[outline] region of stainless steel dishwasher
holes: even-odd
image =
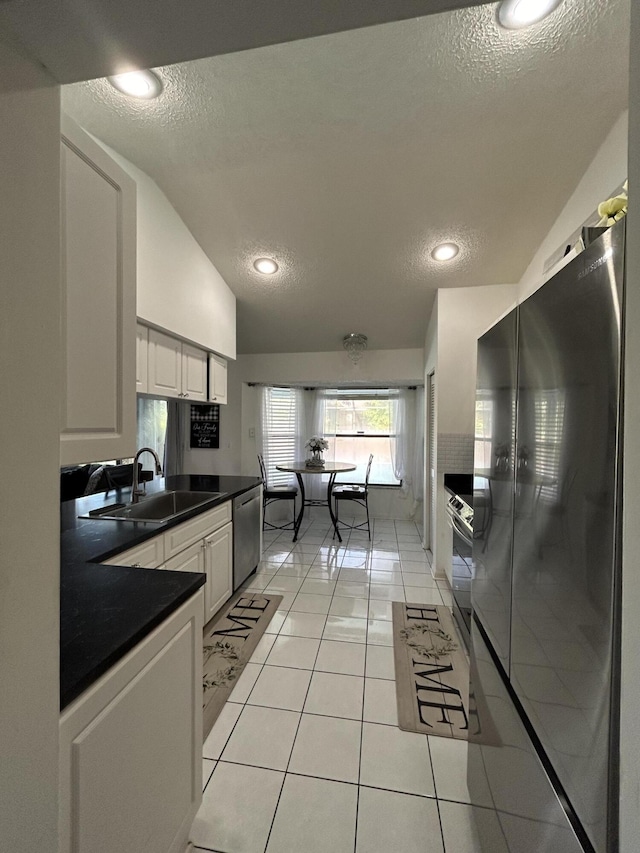
[[[242,494],[233,500],[233,547],[234,551],[233,568],[233,588],[235,592],[256,568],[260,560],[260,533],[261,499],[260,486]]]

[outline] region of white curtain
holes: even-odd
[[[184,473],[184,455],[185,443],[188,437],[188,421],[190,414],[190,405],[177,400],[168,400],[167,407],[167,421],[164,466],[166,476]]]
[[[265,448],[266,444],[265,435],[265,417],[264,412],[267,404],[266,397],[266,386],[256,386],[252,389],[256,394],[257,427],[256,434],[256,453],[264,459],[266,455]],[[254,471],[255,470],[257,476],[260,476],[258,460],[256,458]]]
[[[327,407],[327,401],[335,396],[335,392],[327,389],[315,389],[306,393],[305,398],[307,413],[307,421],[308,427],[303,444],[310,436],[322,436],[329,442],[329,449],[324,452],[324,457],[327,462],[335,461],[335,434],[336,430],[335,417],[335,407]],[[306,475],[305,486],[308,497],[315,500],[322,499],[326,496],[329,475],[317,474]],[[305,448],[303,459],[310,455],[309,450]]]
[[[394,390],[391,395],[391,457],[395,476],[402,481],[401,494],[413,503],[412,514],[416,511],[417,503],[423,499],[423,469],[424,461],[423,442],[424,430],[423,407],[423,389],[413,389],[404,388]]]
[[[418,387],[415,391],[415,432],[414,449],[412,463],[413,474],[412,478],[413,482],[413,494],[416,501],[423,501],[424,495],[425,443],[424,439],[425,435],[425,424],[424,420],[425,404],[425,391],[424,387]]]

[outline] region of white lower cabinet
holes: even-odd
[[[203,617],[205,625],[230,597],[233,590],[233,531],[231,502],[229,501],[209,511],[196,516],[141,544],[109,558],[102,564],[202,573],[207,574],[204,592]]]
[[[162,568],[166,570],[202,573],[205,573],[205,543],[204,540],[189,547],[172,558],[166,561]],[[205,610],[207,596],[205,594]]]
[[[187,846],[189,830],[202,799],[202,633],[203,593],[201,589],[64,711],[60,720],[60,853],[126,853],[183,853]]]
[[[233,532],[233,525],[229,523],[223,527],[205,538],[204,543],[205,567],[207,578],[205,589],[205,605],[204,620],[205,624],[214,616],[217,611],[230,597],[232,593]]]

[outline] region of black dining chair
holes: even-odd
[[[338,527],[339,521],[339,505],[341,501],[349,501],[354,502],[363,507],[366,512],[366,520],[360,523],[349,525],[342,524],[342,526],[352,530],[359,529],[367,529],[369,539],[371,539],[370,520],[368,506],[368,487],[373,458],[373,454],[370,454],[366,470],[365,480],[363,484],[359,484],[341,483],[333,488],[332,492],[332,496],[334,500],[335,508],[336,528]]]
[[[295,528],[296,512],[296,500],[298,492],[297,487],[279,486],[269,487],[267,484],[266,467],[262,455],[258,454],[258,458],[263,486],[263,529],[291,530]],[[293,520],[283,525],[279,526],[266,521],[266,507],[275,502],[284,500],[293,502]]]

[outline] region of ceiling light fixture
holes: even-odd
[[[151,99],[157,97],[161,92],[163,87],[160,78],[153,72],[149,70],[139,70],[111,76],[107,78],[111,85],[119,91],[129,96],[141,99]]]
[[[453,259],[459,252],[459,247],[454,243],[444,243],[439,245],[432,250],[431,255],[436,261],[448,261]]]
[[[254,268],[260,273],[266,275],[271,275],[278,271],[279,268],[277,263],[272,258],[259,258],[253,264]]]
[[[349,358],[354,364],[358,363],[364,351],[367,347],[367,336],[359,333],[352,333],[347,335],[343,339],[343,346],[347,353]]]
[[[502,0],[497,13],[499,24],[508,29],[518,29],[526,27],[538,22],[553,12],[563,0]]]

